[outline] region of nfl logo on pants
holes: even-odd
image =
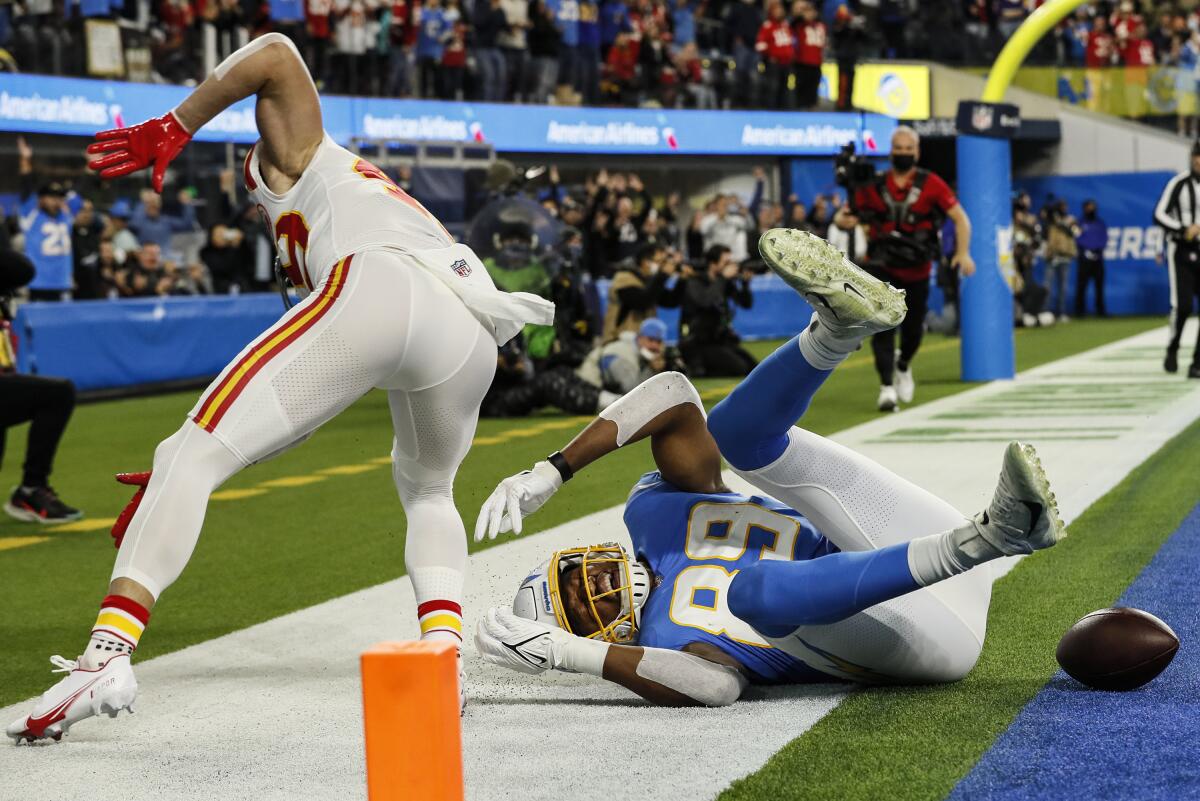
[[[453,271],[461,277],[468,277],[472,272],[471,268],[464,259],[459,259],[451,265]]]

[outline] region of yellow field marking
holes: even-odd
[[[63,532],[85,532],[112,528],[115,518],[89,518],[55,526],[46,530],[54,533]]]
[[[368,464],[379,465],[392,465],[392,458],[389,454],[389,456],[379,457],[369,460]]]
[[[260,495],[266,494],[267,490],[255,488],[249,488],[245,489],[229,489],[215,492],[210,496],[210,500],[225,501],[239,500]]]
[[[46,541],[51,537],[39,536],[29,536],[27,537],[20,537],[0,539],[0,551],[13,549]]]
[[[321,469],[318,473],[324,475],[340,476],[347,475],[356,475],[376,469],[379,465],[371,463],[351,465],[344,465]],[[391,461],[389,456],[388,463]]]
[[[509,440],[506,436],[487,436],[483,437],[477,437],[472,440],[472,446],[501,444]],[[389,456],[389,462],[391,461]]]
[[[325,480],[325,476],[313,475],[301,475],[299,476],[291,476],[278,478],[260,483],[259,488],[286,488],[303,486],[319,482]]]

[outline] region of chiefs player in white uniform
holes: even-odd
[[[245,162],[244,180],[269,222],[281,261],[292,283],[308,296],[238,355],[201,397],[180,429],[156,448],[152,474],[125,478],[143,486],[114,529],[120,547],[109,588],[85,651],[76,662],[57,657],[51,660],[66,677],[44,694],[31,712],[6,729],[16,741],[59,737],[75,722],[102,712],[113,715],[132,704],[137,687],[129,662],[155,602],[180,574],[196,546],[210,493],[236,472],[296,444],[375,386],[387,390],[394,428],[393,475],[408,521],[405,559],[416,596],[422,636],[461,642],[461,597],[466,556],[465,531],[452,498],[452,481],[474,435],[480,402],[493,377],[498,347],[528,322],[550,323],[554,306],[536,297],[498,292],[472,251],[454,242],[437,220],[375,167],[336,144],[323,130],[318,94],[298,51],[286,37],[269,33],[236,52],[171,113],[132,127],[102,132],[88,150],[101,177],[112,178],[152,166],[153,188],[161,193],[164,170],[201,126],[241,99],[254,95],[260,139]]]

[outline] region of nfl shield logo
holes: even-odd
[[[990,129],[993,124],[993,111],[992,107],[984,105],[978,105],[973,108],[971,120],[973,127],[978,131],[984,131]]]
[[[471,274],[472,270],[465,260],[461,259],[454,262],[451,266],[453,271],[461,277],[466,278]]]

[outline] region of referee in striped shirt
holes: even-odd
[[[1178,371],[1178,352],[1183,327],[1193,310],[1194,300],[1200,293],[1200,139],[1192,147],[1190,169],[1174,176],[1165,187],[1154,210],[1155,222],[1167,231],[1167,256],[1171,291],[1170,340],[1164,361],[1164,369],[1170,374]],[[1188,378],[1200,378],[1200,334],[1188,374]]]

